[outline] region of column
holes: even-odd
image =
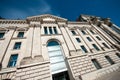
[[[39,55],[41,55],[41,37],[40,33],[41,33],[40,29],[40,25],[37,25],[34,30],[33,43],[32,58],[33,57]]]
[[[25,57],[31,57],[33,44],[33,38],[34,30],[33,26],[29,28],[27,35],[26,46],[26,50],[24,56]]]

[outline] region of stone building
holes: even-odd
[[[117,74],[115,73],[120,74],[119,72],[120,68],[120,28],[113,23],[111,22],[109,18],[102,18],[94,16],[85,15],[81,15],[77,20],[78,21],[68,21],[67,19],[52,15],[46,14],[44,15],[43,15],[28,17],[24,20],[13,20],[1,19],[0,22],[0,80],[109,80],[115,76]]]

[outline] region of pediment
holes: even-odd
[[[27,17],[28,20],[37,21],[67,21],[67,19],[60,17],[48,14],[44,14],[44,15],[33,16],[31,17]]]

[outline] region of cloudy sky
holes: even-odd
[[[67,20],[75,21],[77,17],[81,14],[85,14],[98,16],[106,18],[108,17],[116,24],[120,26],[120,0],[0,0],[0,16],[1,16],[8,19],[18,19],[16,18],[24,19],[29,16],[39,15],[44,14],[51,14],[65,18],[69,19]]]

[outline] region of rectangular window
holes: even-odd
[[[18,56],[18,54],[13,54],[15,55],[11,55],[8,65],[8,67],[14,67],[16,64]]]
[[[3,38],[5,33],[3,32],[1,33],[0,34],[0,38]]]
[[[94,48],[98,51],[101,50],[94,44],[92,44]]]
[[[118,53],[115,54],[120,58],[120,54]]]
[[[75,31],[71,31],[73,35],[76,35]]]
[[[83,32],[81,33],[85,35],[86,33],[84,30],[80,31]]]
[[[79,38],[76,38],[77,42],[80,43],[81,42]]]
[[[93,34],[96,34],[91,30],[89,31]]]
[[[115,64],[113,60],[108,56],[105,56],[105,57],[111,65],[114,64]]]
[[[81,48],[86,54],[88,52],[86,48],[83,46],[81,46]]]
[[[16,42],[14,46],[14,49],[20,49],[21,45],[21,42]]]
[[[90,37],[87,37],[87,40],[91,42],[92,41]]]
[[[95,37],[99,40],[102,40],[97,36]]]
[[[53,27],[55,35],[56,34],[58,34],[56,27]]]
[[[47,27],[44,27],[44,33],[47,34],[48,34]]]
[[[20,38],[24,37],[24,32],[19,32],[17,37],[21,37]]]
[[[49,30],[50,34],[53,34],[52,29],[52,27],[49,27]]]
[[[93,59],[91,60],[94,65],[97,69],[101,69],[102,67],[101,66],[96,59]]]
[[[105,47],[109,49],[108,45],[107,45],[104,43],[102,43]]]

